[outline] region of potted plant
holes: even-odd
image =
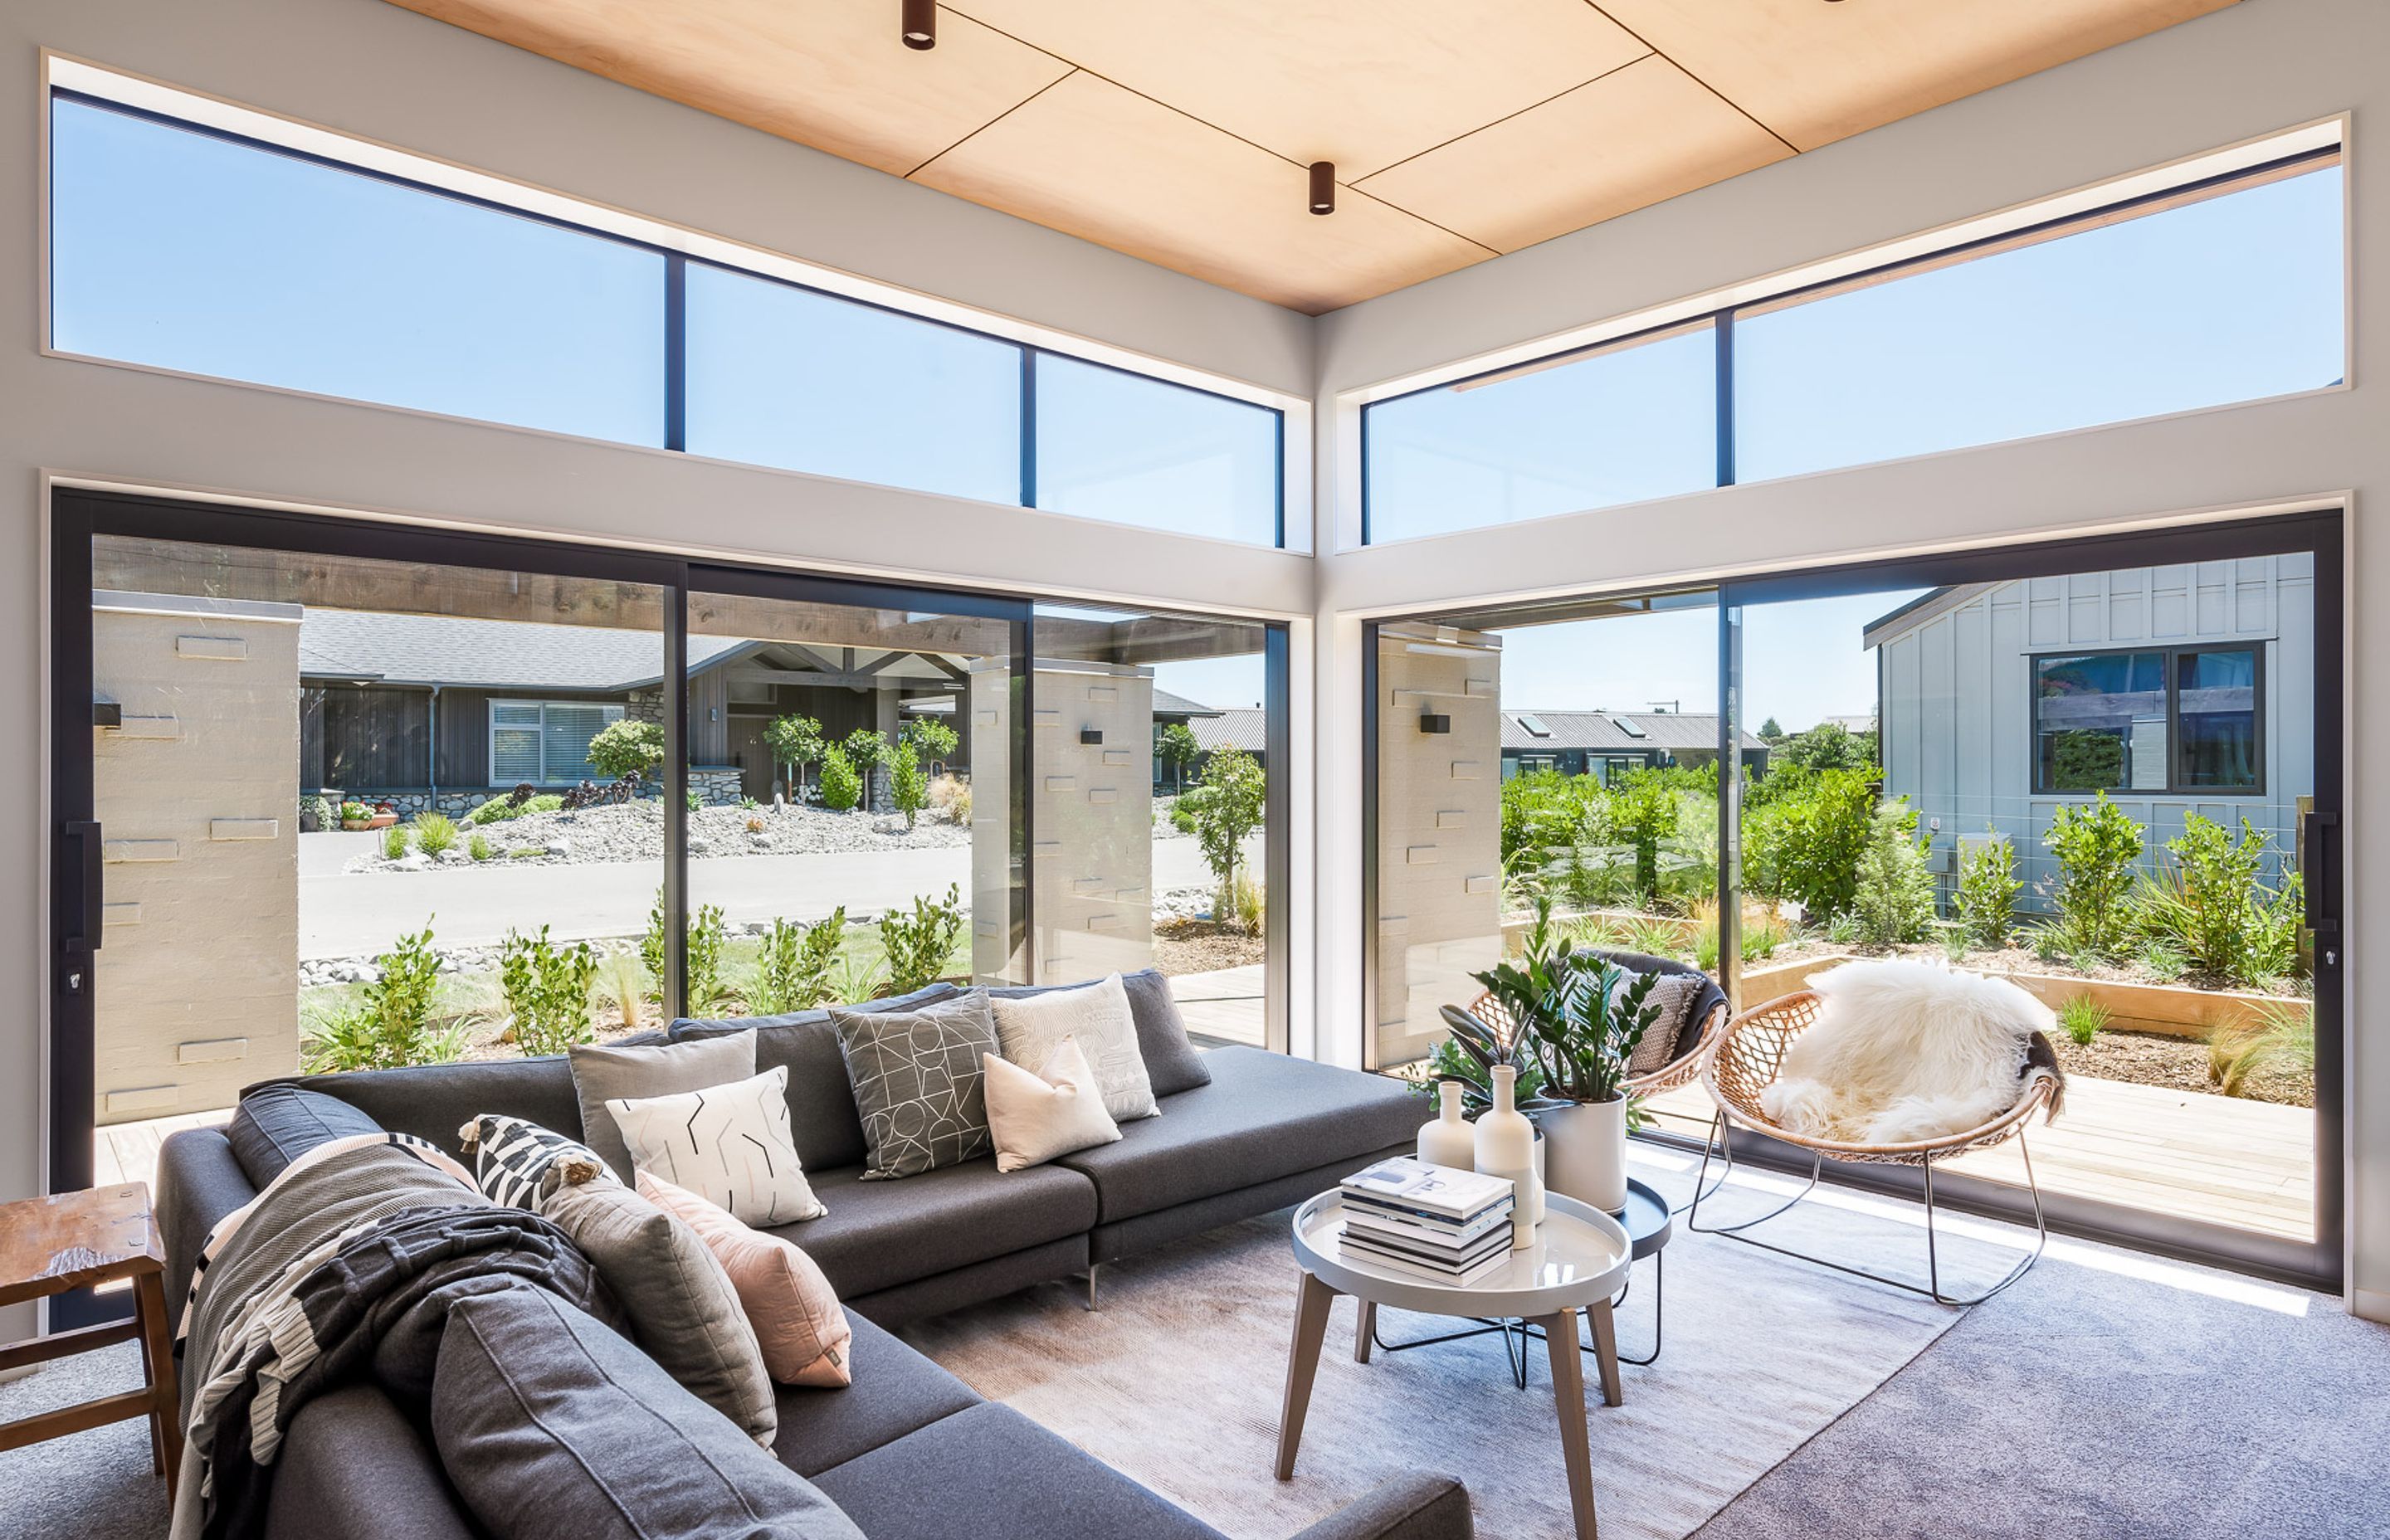
[[[1659,1010],[1648,1001],[1657,976],[1644,973],[1626,982],[1626,971],[1603,958],[1588,966],[1554,936],[1549,897],[1539,897],[1521,959],[1473,975],[1511,1022],[1509,1033],[1497,1033],[1470,1013],[1447,1007],[1444,1014],[1464,1043],[1508,1037],[1510,1057],[1533,1064],[1533,1091],[1521,1091],[1520,1107],[1534,1115],[1548,1149],[1544,1170],[1551,1189],[1614,1213],[1625,1206],[1625,1138],[1642,1121],[1639,1108],[1625,1090],[1628,1061]]]
[[[366,827],[370,829],[379,829],[388,828],[399,822],[395,805],[386,801],[376,804],[369,814]]]
[[[350,801],[341,803],[340,811],[341,826],[344,830],[362,831],[371,828],[375,809],[361,802]]]
[[[1507,1068],[1514,1072],[1513,1095],[1522,1106],[1535,1096],[1540,1082],[1540,1068],[1524,1052],[1524,1040],[1516,1033],[1499,1031],[1467,1011],[1446,1006],[1441,1012],[1452,1034],[1439,1044],[1430,1062],[1432,1076],[1418,1083],[1420,1092],[1443,1098],[1446,1085],[1456,1091],[1459,1115],[1471,1124],[1496,1106],[1495,1071]],[[1546,1169],[1546,1142],[1539,1128],[1536,1131],[1532,1161],[1537,1178],[1528,1223],[1541,1221],[1542,1179]],[[1438,1163],[1463,1164],[1458,1159],[1449,1159]]]

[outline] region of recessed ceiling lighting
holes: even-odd
[[[1308,169],[1309,187],[1309,212],[1316,215],[1326,215],[1334,213],[1336,187],[1334,164],[1330,161],[1321,160],[1311,163]]]
[[[936,0],[902,0],[902,40],[908,48],[926,51],[934,47],[936,43]]]

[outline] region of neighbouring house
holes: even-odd
[[[1246,753],[1266,771],[1267,767],[1267,712],[1259,707],[1214,710],[1192,717],[1188,722],[1202,752],[1196,761],[1185,767],[1184,776],[1189,786],[1199,780],[1214,753],[1231,747]],[[1158,776],[1170,774],[1166,769],[1158,769]]]
[[[1607,783],[1615,776],[1637,769],[1712,764],[1718,759],[1720,721],[1716,713],[1505,710],[1501,717],[1501,772],[1506,781],[1525,771],[1551,770],[1569,775],[1594,774]],[[1767,743],[1747,730],[1741,733],[1741,761],[1754,775],[1766,772],[1770,751]]]
[[[2313,560],[2305,554],[1935,588],[1866,626],[1862,642],[1878,653],[1885,793],[1910,799],[1946,878],[1960,848],[1997,836],[2015,845],[2021,871],[2038,888],[2053,875],[2044,838],[2058,809],[2104,791],[2146,827],[2151,855],[2193,812],[2237,828],[2242,818],[2273,838],[2279,861],[2295,859],[2301,805],[2312,792]]]

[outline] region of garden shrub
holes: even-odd
[[[586,754],[587,764],[608,779],[645,776],[663,758],[666,747],[662,725],[626,717],[610,724],[590,740]]]
[[[2066,804],[2058,810],[2044,841],[2057,858],[2059,868],[2051,898],[2058,914],[2056,943],[2062,952],[2098,957],[2114,956],[2125,943],[2133,916],[2131,899],[2134,866],[2141,855],[2144,828],[2100,791],[2089,803]]]
[[[1240,872],[1232,882],[1231,908],[1236,923],[1249,936],[1260,937],[1265,930],[1266,905],[1263,887],[1247,873]]]
[[[1858,861],[1866,846],[1876,804],[1872,777],[1865,770],[1831,769],[1805,777],[1797,795],[1785,795],[1751,811],[1743,822],[1743,867],[1752,891],[1766,896],[1795,900],[1812,916],[1828,917],[1847,910],[1852,901]],[[1758,784],[1777,778],[1773,772]]]
[[[487,836],[480,832],[475,832],[469,839],[468,853],[473,863],[488,862],[495,854],[495,850]]]
[[[724,994],[720,969],[726,940],[725,911],[719,905],[704,905],[689,916],[685,937],[686,964],[684,1009],[692,1011],[713,1006]],[[661,992],[668,973],[668,916],[663,889],[658,888],[639,946],[639,956],[655,991]]]
[[[857,805],[869,805],[872,799],[872,776],[875,769],[890,764],[892,750],[887,738],[873,729],[857,729],[846,736],[840,746],[849,765],[858,777],[861,789],[856,799]]]
[[[2255,988],[2295,970],[2304,905],[2299,877],[2293,872],[2276,888],[2262,880],[2273,841],[2242,816],[2238,841],[2219,823],[2190,813],[2182,834],[2165,844],[2172,859],[2157,877],[2143,879],[2135,895],[2135,922],[2143,938],[2178,951],[2186,964],[2229,982]]]
[[[410,840],[409,830],[405,824],[392,824],[383,830],[381,844],[383,859],[393,862],[401,860],[408,853]]]
[[[2079,995],[2064,1002],[2056,1013],[2057,1023],[2068,1038],[2079,1046],[2088,1046],[2106,1027],[2111,1018],[2111,1013],[2088,995]]]
[[[1266,778],[1260,765],[1246,752],[1230,746],[1213,752],[1197,788],[1179,798],[1175,812],[1185,815],[1216,883],[1214,917],[1224,920],[1234,912],[1234,886],[1245,839],[1264,822],[1266,800]]]
[[[534,938],[509,930],[502,942],[499,969],[501,988],[517,1047],[527,1056],[559,1055],[574,1045],[590,1041],[593,1035],[588,1011],[590,989],[598,967],[598,954],[585,941],[559,946],[549,940],[549,928],[544,924]]]
[[[834,811],[848,812],[856,808],[862,800],[864,781],[842,747],[829,746],[824,750],[819,783],[819,789],[824,805]]]
[[[2226,1096],[2245,1096],[2252,1079],[2268,1072],[2305,1077],[2311,1083],[2315,1069],[2316,1049],[2312,1007],[2296,1001],[2269,1006],[2215,1029],[2210,1037],[2209,1077]]]
[[[763,730],[762,738],[777,764],[789,766],[791,772],[789,793],[791,802],[803,802],[806,767],[822,760],[827,745],[820,723],[814,718],[792,714],[773,718]]]
[[[441,813],[428,811],[418,815],[413,824],[417,847],[427,854],[436,856],[454,847],[458,835],[458,828],[455,820]]]
[[[1604,823],[1603,811],[1608,796],[1598,776],[1587,775],[1564,775],[1552,769],[1527,770],[1502,783],[1500,794],[1500,851],[1505,861],[1525,854],[1537,859],[1549,859],[1552,853],[1600,841]]]
[[[483,827],[508,821],[529,815],[559,811],[564,802],[560,793],[530,795],[512,794],[484,802],[470,812],[465,820],[468,824]]]
[[[1927,866],[1925,842],[1915,836],[1918,815],[1902,798],[1882,802],[1875,809],[1855,874],[1851,908],[1862,940],[1878,944],[1898,944],[1921,939],[1935,918],[1935,895],[1932,874]]]
[[[950,774],[938,776],[929,786],[929,801],[932,808],[949,822],[960,826],[969,826],[972,816],[972,794],[970,783]]]
[[[1962,852],[1956,903],[1960,933],[1965,940],[1995,950],[2005,948],[2011,936],[2016,901],[2024,884],[2016,874],[2013,847],[2006,838],[1995,835],[1990,841]]]
[[[842,905],[830,917],[808,926],[776,918],[762,942],[755,995],[750,1005],[757,1014],[771,1015],[814,1008],[830,1000],[833,987],[832,971],[844,943],[846,913]]]
[[[1662,843],[1677,831],[1679,813],[1676,792],[1664,772],[1637,769],[1619,777],[1611,789],[1608,809],[1609,828],[1618,840],[1632,846],[1634,852],[1633,890],[1648,901],[1658,898],[1660,883],[1659,855]]]
[[[378,978],[361,986],[355,1003],[313,1024],[302,1055],[309,1073],[373,1069],[452,1061],[464,1052],[465,1033],[460,1022],[434,1030],[430,1020],[442,961],[432,947],[433,929],[429,919],[421,931],[402,936],[377,959]]]
[[[889,991],[900,995],[920,989],[946,975],[948,958],[963,931],[967,918],[957,885],[952,885],[942,902],[917,895],[909,913],[892,909],[880,918],[878,925],[885,954]]]
[[[319,831],[339,828],[341,816],[341,804],[330,797],[320,795],[309,800],[307,806],[315,820]]]

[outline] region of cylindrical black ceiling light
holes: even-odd
[[[1336,187],[1334,163],[1327,160],[1312,162],[1308,168],[1309,194],[1308,211],[1314,215],[1326,215],[1334,213]]]
[[[930,50],[936,45],[936,0],[902,0],[902,39],[906,47],[918,50]]]

